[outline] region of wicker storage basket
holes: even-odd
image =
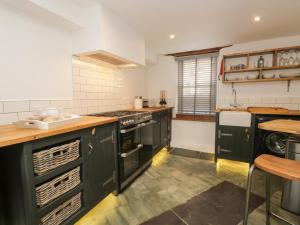
[[[58,225],[60,224],[67,219],[81,208],[81,193],[80,193],[76,195],[69,200],[64,203],[43,217],[42,217],[40,221],[40,225]]]
[[[36,196],[37,204],[38,206],[42,206],[46,204],[52,200],[56,198],[77,186],[80,182],[80,167],[78,167],[52,180],[47,182],[36,188]]]
[[[79,158],[79,147],[80,142],[81,141],[77,140],[76,141],[66,144],[37,152],[33,154],[33,161],[34,171],[37,175],[41,175],[53,169]]]

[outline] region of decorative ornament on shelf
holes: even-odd
[[[257,68],[264,68],[264,60],[263,56],[260,56],[257,62]]]

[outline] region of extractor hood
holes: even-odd
[[[99,4],[97,4],[85,10],[84,16],[86,19],[86,24],[84,28],[73,33],[73,51],[74,55],[80,58],[88,58],[92,60],[106,62],[118,66],[125,66],[134,64],[137,65],[145,65],[145,41],[143,36],[106,8]]]

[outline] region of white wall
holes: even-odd
[[[275,106],[284,107],[290,109],[299,109],[300,101],[300,81],[291,81],[290,91],[287,93],[287,82],[281,82],[250,83],[234,84],[234,86],[237,92],[238,102],[242,107],[253,106]],[[267,49],[295,46],[300,46],[300,36],[292,36],[290,37],[285,37],[259,41],[239,44],[236,44],[231,47],[225,48],[221,50],[219,60],[219,67],[222,55],[227,54]],[[218,107],[228,107],[233,101],[231,84],[223,84],[220,80],[218,83]],[[267,71],[276,74],[281,73],[300,72],[300,70],[283,71]],[[271,66],[271,60],[267,63]],[[244,74],[235,74],[239,76]],[[250,66],[254,63],[253,61]]]
[[[1,43],[0,47],[1,55],[0,66],[1,70],[0,77],[0,100],[27,100],[60,99],[72,99],[71,71],[72,67],[71,62],[71,52],[70,33],[62,30],[43,20],[38,20],[30,15],[3,3],[0,3],[0,28],[1,26],[0,37]]]
[[[211,122],[189,121],[173,120],[172,133],[172,141],[171,146],[174,147],[184,148],[204,152],[214,153],[215,127],[215,123]],[[176,110],[177,86],[178,66],[173,57],[159,56],[156,64],[151,65],[147,66],[147,74],[148,96],[150,99],[154,99],[157,104],[159,100],[159,94],[160,90],[166,90],[167,94],[167,100],[168,104],[175,107],[174,114],[176,114]]]
[[[116,15],[105,7],[101,6],[101,31],[102,33],[101,46],[104,51],[111,53],[140,65],[145,65],[145,41],[143,36],[138,32],[130,26],[121,18]]]

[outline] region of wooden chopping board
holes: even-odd
[[[257,126],[261,129],[265,130],[282,132],[286,133],[295,134],[300,134],[300,121],[292,120],[287,120],[277,119],[279,120],[274,120],[266,122],[261,123]]]
[[[249,107],[248,106],[247,111],[251,113],[268,114],[280,114],[280,113],[284,114],[289,112],[289,110],[285,108],[277,107]]]

